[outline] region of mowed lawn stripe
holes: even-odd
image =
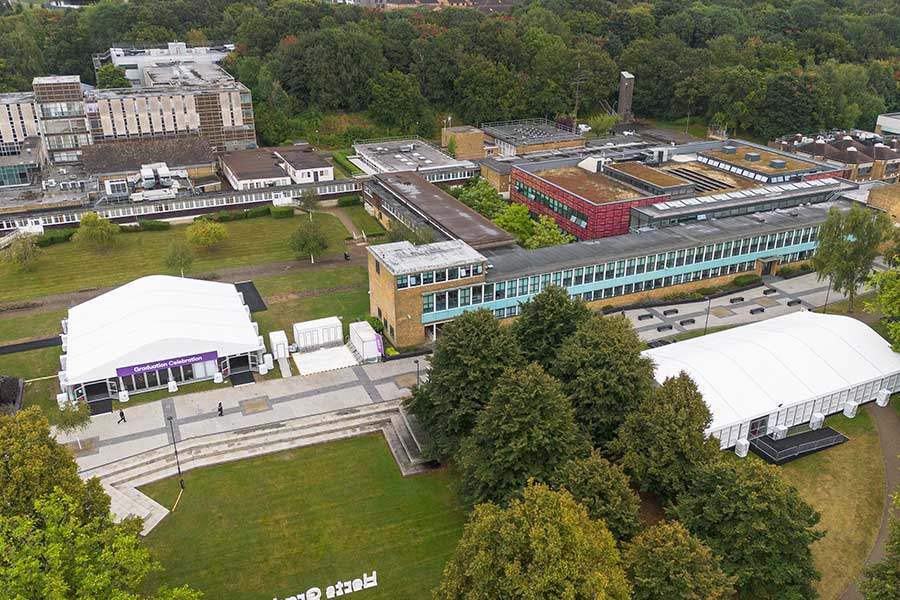
[[[293,595],[313,586],[322,587],[377,570],[379,588],[367,590],[366,598],[417,599],[429,596],[461,534],[465,514],[455,501],[453,476],[446,471],[402,479],[381,435],[371,435],[203,469],[186,473],[186,492],[176,512],[168,516],[146,541],[167,570],[150,584],[188,582],[211,597],[238,600]],[[176,478],[148,485],[143,490],[168,507],[178,493]]]
[[[100,252],[94,252],[72,242],[55,245],[44,249],[31,271],[26,273],[6,261],[0,261],[0,302],[20,300],[90,288],[114,286],[147,275],[167,272],[165,257],[169,244],[174,240],[184,238],[186,226],[176,226],[169,230],[157,232],[122,233],[116,247]],[[299,218],[277,219],[264,217],[224,223],[230,237],[214,250],[197,252],[190,273],[296,259],[290,247],[290,237],[300,223]],[[324,213],[316,213],[315,218],[320,224],[328,239],[327,255],[343,251],[348,232],[335,216]]]

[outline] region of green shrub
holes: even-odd
[[[273,218],[278,219],[290,218],[294,216],[294,211],[293,207],[288,206],[284,207],[276,207],[272,206],[270,210],[270,213]]]
[[[696,292],[701,296],[709,296],[721,291],[719,288],[711,287],[705,287],[703,288],[699,288]]]
[[[365,319],[372,327],[379,334],[383,333],[384,329],[383,324],[381,320],[374,316],[367,316]]]
[[[138,220],[138,229],[142,231],[163,231],[168,230],[172,227],[169,222],[157,220]]]
[[[761,282],[762,280],[761,276],[757,274],[753,273],[751,274],[747,274],[736,276],[732,282],[734,287],[741,287]]]
[[[267,204],[261,206],[253,207],[246,210],[246,218],[256,218],[271,215],[272,206]]]
[[[786,266],[778,268],[777,275],[783,277],[790,277],[799,273],[800,272],[798,268],[790,266]]]
[[[343,207],[355,206],[360,204],[361,200],[359,196],[343,196],[338,199],[337,204],[338,206]]]
[[[335,163],[336,163],[346,171],[352,175],[362,174],[362,171],[355,165],[351,163],[343,152],[334,151],[332,153],[332,157]]]
[[[386,355],[391,356],[395,356],[399,354],[400,354],[398,350],[391,346],[388,346],[385,351]]]
[[[75,228],[56,228],[52,229],[46,229],[44,233],[35,240],[35,245],[42,248],[56,244],[70,241],[76,230]]]

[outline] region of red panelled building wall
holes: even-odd
[[[556,185],[517,168],[513,168],[511,173],[510,192],[510,200],[526,205],[532,213],[552,217],[560,228],[581,240],[595,239],[628,233],[630,218],[630,208],[670,200],[668,195],[647,197],[616,201],[603,204],[596,204],[585,200]],[[554,211],[516,191],[516,181],[520,181],[524,184],[564,204],[586,216],[587,226],[582,227]]]

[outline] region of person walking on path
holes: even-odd
[[[217,408],[217,412],[219,417],[223,416],[223,406],[221,402],[219,402]]]
[[[119,420],[116,422],[119,423],[127,422],[124,411],[120,409],[119,414]]]

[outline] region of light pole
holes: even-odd
[[[420,363],[419,359],[415,359],[414,362],[416,366],[416,386],[418,387],[420,383],[420,370],[419,363]]]
[[[184,481],[180,467],[180,462],[177,447],[177,442],[175,436],[173,421],[173,417],[168,415],[167,419],[168,419],[172,436],[174,451],[176,462],[177,472],[179,476],[180,482],[180,486],[183,491],[184,488]]]
[[[827,314],[827,306],[829,301],[830,291],[832,286],[833,280],[833,276],[829,276],[829,284],[827,289],[825,302],[823,308],[823,314]]]
[[[708,330],[708,326],[709,318],[711,307],[711,296],[707,296],[707,307],[705,323],[704,328],[704,335],[706,335]]]

